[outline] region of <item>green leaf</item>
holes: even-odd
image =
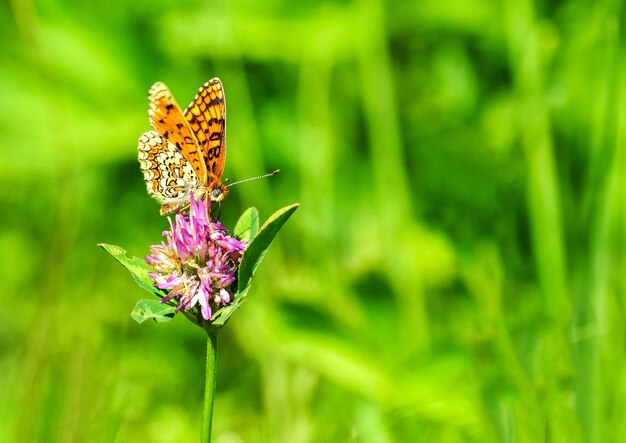
[[[130,258],[126,256],[127,251],[118,246],[101,243],[97,244],[112,256],[130,272],[133,278],[138,285],[145,290],[162,298],[166,295],[166,292],[157,288],[153,285],[153,281],[147,273],[155,271],[142,258],[134,257]]]
[[[284,224],[295,210],[298,208],[299,204],[294,204],[277,211],[269,218],[262,228],[258,232],[258,212],[255,208],[251,208],[244,213],[237,224],[234,232],[237,233],[240,226],[252,225],[252,231],[256,234],[246,250],[239,269],[238,279],[239,281],[239,288],[234,296],[231,304],[220,309],[214,313],[210,326],[218,328],[224,326],[230,317],[243,303],[246,299],[250,284],[251,278],[261,261],[265,253]]]
[[[299,204],[293,204],[277,211],[269,218],[248,246],[242,259],[239,270],[238,277],[239,292],[244,293],[249,284],[253,275],[275,237],[284,224],[299,206]]]
[[[157,322],[164,322],[171,321],[174,316],[176,307],[170,305],[161,303],[157,300],[151,299],[142,299],[137,302],[131,314],[132,318],[140,324],[149,319],[153,319]]]
[[[233,233],[235,237],[243,241],[250,242],[256,235],[259,229],[259,215],[258,210],[254,207],[250,207],[242,214],[235,226]]]

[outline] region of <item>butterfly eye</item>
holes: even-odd
[[[211,191],[212,199],[214,200],[218,200],[220,197],[222,193],[222,190],[219,188],[215,188]]]

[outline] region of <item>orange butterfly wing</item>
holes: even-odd
[[[226,112],[225,105],[225,98],[222,84],[219,78],[214,78],[203,85],[193,101],[185,111],[184,115],[199,144],[207,171],[207,179],[206,184],[208,188],[222,187],[220,180],[224,169],[226,152],[225,127]]]
[[[180,211],[189,205],[191,193],[203,188],[196,173],[179,149],[155,131],[150,131],[143,134],[138,141],[138,158],[147,188],[148,194],[161,203],[161,215]]]
[[[165,84],[161,82],[157,82],[151,88],[149,92],[150,107],[149,112],[151,125],[156,132],[169,142],[175,145],[192,167],[202,183],[207,183],[207,168],[202,150],[188,122],[183,115],[173,96]]]

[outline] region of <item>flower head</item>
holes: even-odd
[[[196,202],[192,192],[189,213],[180,213],[176,215],[175,222],[170,221],[170,230],[162,232],[166,240],[157,245],[150,246],[150,255],[145,257],[147,263],[156,271],[149,274],[157,288],[169,290],[168,295],[161,300],[162,304],[173,299],[178,299],[177,313],[182,307],[187,311],[199,304],[202,317],[209,321],[214,311],[230,303],[233,298],[229,288],[235,280],[236,272],[246,247],[246,243],[230,236],[225,228],[215,219],[208,221],[206,204],[202,199]]]

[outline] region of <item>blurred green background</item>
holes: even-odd
[[[2,187],[0,353],[0,442],[189,442],[199,440],[206,336],[182,317],[166,324],[136,324],[128,314],[144,294],[120,266],[95,246],[98,241],[117,244],[140,257],[168,225],[146,192],[136,157],[137,138],[149,129],[147,91],[154,81],[165,81],[184,108],[207,79],[221,77],[227,97],[228,152],[225,175],[235,180],[282,168],[278,176],[233,188],[222,208],[222,221],[230,227],[245,208],[255,205],[264,219],[276,209],[296,201],[302,205],[283,230],[260,269],[248,300],[221,334],[214,432],[215,442],[459,442],[618,441],[626,435],[626,369],[625,154],[626,66],[624,56],[624,4],[620,1],[493,1],[468,0],[405,2],[395,0],[221,2],[14,0],[0,3],[0,134]]]

